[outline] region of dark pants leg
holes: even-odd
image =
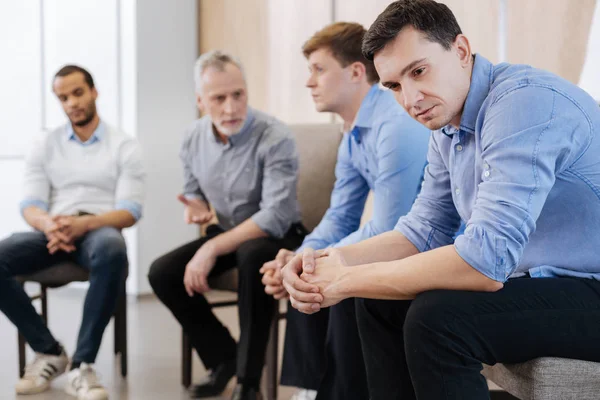
[[[307,315],[293,308],[288,301],[282,370],[281,379],[281,385],[291,386],[313,390],[318,389],[324,374],[326,365],[325,348],[329,317],[329,308],[322,310],[315,314]]]
[[[24,232],[14,234],[6,239],[0,241],[0,309],[17,328],[35,352],[45,353],[56,347],[57,342],[49,331],[41,317],[32,305],[29,297],[14,277],[18,275],[30,274],[68,259],[67,253],[60,252],[54,255],[50,255],[46,246],[48,242],[44,234],[40,232]]]
[[[324,376],[318,390],[317,400],[364,400],[369,398],[366,374],[361,345],[357,324],[354,297],[343,301],[331,308],[329,316],[329,325],[326,344],[326,368]]]
[[[264,364],[265,353],[269,335],[269,328],[272,322],[273,312],[278,303],[273,297],[265,293],[259,270],[265,262],[273,260],[281,248],[292,249],[297,248],[301,243],[305,234],[303,228],[294,225],[283,239],[263,238],[248,241],[242,244],[236,252],[239,275],[238,305],[240,328],[240,337],[237,358],[237,374],[239,382],[258,387]]]
[[[120,231],[111,227],[104,227],[90,232],[76,242],[77,250],[75,254],[75,258],[78,264],[90,270],[89,285],[84,304],[82,321],[79,333],[76,351],[73,357],[73,361],[91,363],[95,361],[105,329],[115,311],[117,301],[126,279],[128,265],[126,243]]]
[[[189,297],[185,290],[183,280],[186,266],[199,248],[207,241],[222,231],[213,229],[207,236],[193,241],[174,250],[160,257],[152,263],[148,277],[151,285],[156,295],[171,311],[189,337],[192,344],[206,368],[213,369],[223,362],[236,358],[236,343],[228,330],[213,313],[210,305],[202,294],[196,293],[193,297]],[[229,269],[234,268],[237,261],[234,253],[218,257],[215,266],[211,272],[211,276],[215,276]]]
[[[407,302],[361,300],[358,317],[363,349],[365,357],[371,399],[405,399],[401,387],[407,387],[407,380],[411,378],[418,400],[455,399],[490,399],[486,381],[481,374],[482,364],[516,363],[547,356],[600,361],[600,348],[597,344],[600,330],[600,282],[589,279],[561,278],[525,278],[508,281],[503,289],[494,293],[439,290],[423,293],[413,301],[404,313]],[[399,359],[400,352],[389,345],[402,342],[403,336],[406,360]],[[410,372],[410,377],[403,366],[405,362]]]

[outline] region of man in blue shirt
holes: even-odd
[[[318,32],[303,45],[303,53],[308,60],[310,74],[307,83],[318,111],[337,113],[344,122],[344,135],[339,148],[336,169],[336,182],[332,193],[330,206],[322,220],[297,251],[308,247],[320,249],[348,245],[391,230],[398,218],[408,212],[418,192],[426,156],[429,130],[412,119],[396,102],[391,91],[385,91],[378,87],[379,78],[371,61],[365,59],[361,51],[361,44],[366,31],[360,24],[339,22],[331,25]],[[297,393],[296,398],[314,398],[318,388],[318,398],[326,399],[363,400],[368,397],[364,365],[354,310],[354,299],[348,299],[332,309],[327,323],[327,315],[306,316],[291,308],[288,315],[282,378],[282,384],[311,389],[311,392]],[[280,272],[269,268],[283,265],[294,253],[282,249],[277,260],[265,266],[263,270],[275,271],[266,274],[263,281],[267,286],[266,291],[280,298],[286,294],[279,279],[272,276]],[[360,228],[360,223],[367,196],[371,189],[374,194],[373,217]],[[326,337],[325,352],[322,346]]]
[[[483,364],[516,363],[544,356],[600,361],[598,337],[600,330],[600,265],[598,258],[600,207],[600,108],[586,92],[553,74],[522,65],[492,64],[480,55],[472,55],[469,41],[462,33],[450,9],[432,0],[400,0],[388,6],[372,25],[363,42],[363,53],[373,61],[384,85],[394,91],[398,101],[416,119],[433,130],[423,187],[409,214],[399,220],[395,230],[351,246],[296,256],[282,271],[293,306],[310,314],[352,296],[370,299],[358,301],[357,314],[371,399],[490,399],[485,379],[480,373]],[[462,218],[466,223],[465,231],[452,242],[452,237]]]

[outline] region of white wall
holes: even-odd
[[[197,237],[198,230],[183,224],[181,207],[175,199],[183,184],[178,152],[182,132],[197,116],[194,97],[193,66],[197,53],[197,13],[195,0],[162,1],[158,0],[29,0],[24,2],[0,2],[0,52],[4,60],[0,82],[4,94],[0,99],[0,180],[3,189],[0,198],[0,239],[15,231],[29,229],[18,213],[23,173],[24,157],[34,136],[65,122],[65,117],[51,90],[52,77],[59,67],[65,64],[79,64],[91,71],[99,91],[98,110],[103,120],[138,138],[143,149],[148,180],[144,217],[138,226],[125,230],[130,263],[128,293],[144,293],[150,290],[146,277],[148,268],[153,259],[172,248]]]
[[[142,145],[148,175],[146,199],[144,209],[145,216],[139,224],[138,233],[138,294],[151,291],[146,277],[149,266],[154,259],[172,248],[198,237],[198,229],[183,224],[183,209],[175,198],[182,189],[183,179],[178,154],[183,131],[197,116],[194,92],[193,66],[197,53],[197,12],[195,0],[164,1],[160,0],[137,1],[136,53],[137,57],[137,136]]]
[[[579,86],[589,92],[596,100],[600,102],[600,1],[597,1],[591,27],[588,41],[586,58],[579,82]]]

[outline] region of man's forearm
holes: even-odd
[[[459,256],[452,244],[433,250],[411,256],[401,260],[362,265],[344,269],[343,275],[337,283],[338,289],[345,297],[353,297],[394,300],[404,300],[413,299],[417,294],[427,291],[439,289],[477,291],[495,291],[502,288],[503,284],[487,277],[472,267]]]
[[[45,227],[51,220],[51,218],[47,212],[35,206],[31,206],[23,209],[23,216],[25,220],[30,226],[39,231],[45,231]]]
[[[107,226],[119,229],[127,228],[134,225],[136,221],[132,214],[128,211],[124,210],[114,210],[109,212],[97,215],[87,215],[80,217],[85,219],[86,227],[87,232]]]
[[[366,264],[396,260],[400,260],[414,255],[418,253],[417,249],[405,236],[398,232],[394,231],[390,231],[351,245],[346,246],[339,249],[348,265],[353,265]]]
[[[236,251],[242,243],[250,240],[268,236],[268,234],[264,231],[251,219],[248,219],[232,229],[221,234],[208,241],[204,246],[208,246],[216,256],[220,256],[226,254]]]

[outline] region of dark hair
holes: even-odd
[[[58,77],[63,77],[69,75],[73,73],[79,72],[83,74],[85,81],[90,88],[95,88],[94,81],[91,74],[85,69],[79,66],[75,65],[65,65],[55,74],[54,79]]]
[[[379,15],[366,34],[362,44],[362,52],[367,59],[373,60],[375,53],[384,48],[390,41],[394,40],[400,31],[407,26],[411,26],[417,30],[423,32],[428,40],[439,44],[448,51],[458,35],[462,32],[452,11],[445,5],[432,0],[398,0],[391,4]]]
[[[364,57],[362,52],[361,47],[366,30],[363,26],[357,23],[342,22],[338,22],[329,25],[317,32],[303,45],[302,50],[305,57],[308,58],[313,52],[322,48],[326,48],[330,50],[334,58],[344,67],[355,62],[359,62],[365,65],[366,73],[368,82],[373,84],[379,81],[379,77],[372,61]]]

